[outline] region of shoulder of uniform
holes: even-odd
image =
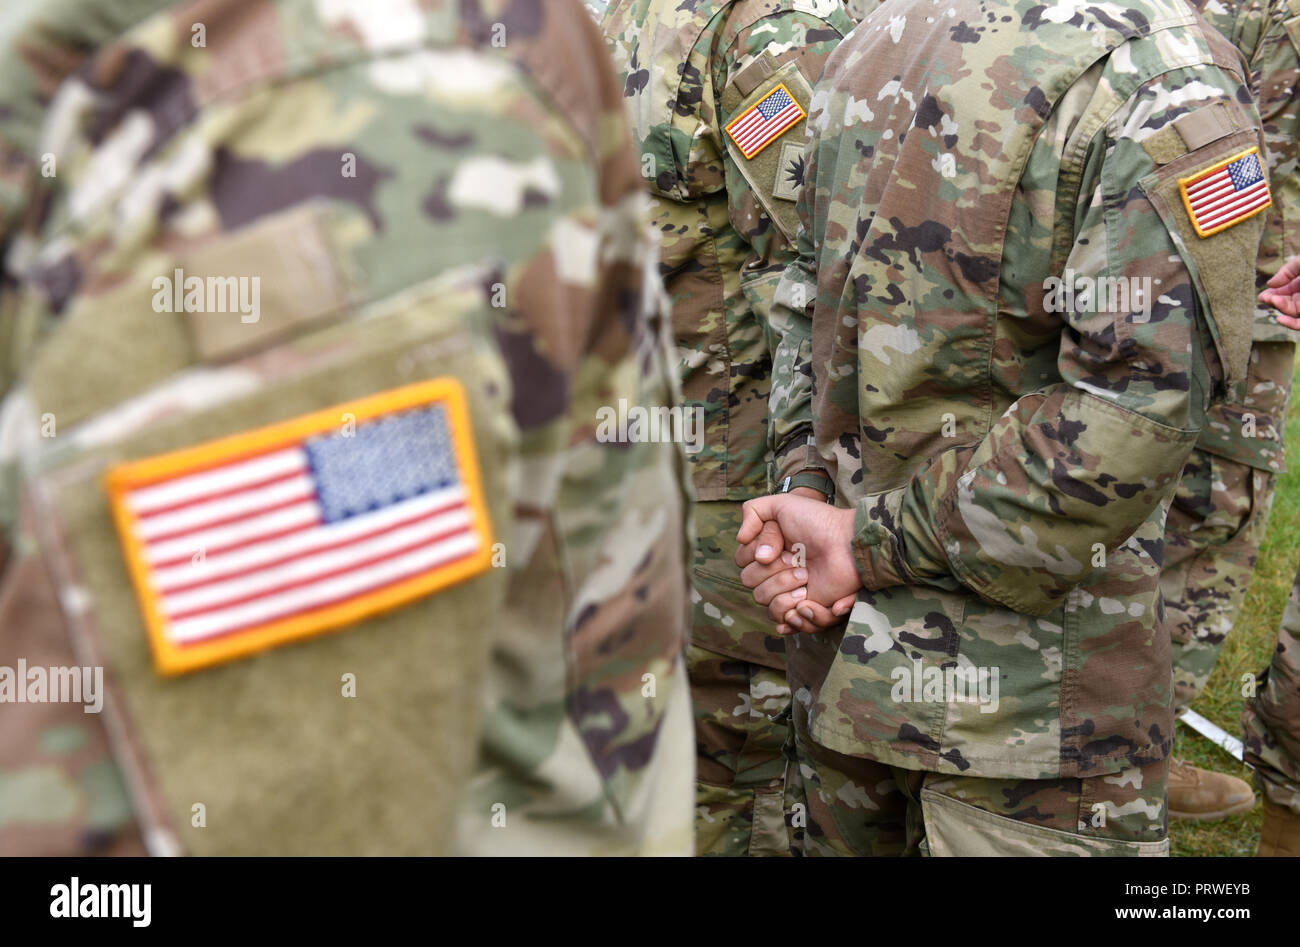
[[[602,26],[608,34],[634,29],[640,34],[648,27],[655,37],[656,45],[661,48],[671,46],[687,50],[692,49],[706,31],[713,32],[740,0],[691,0],[672,6],[656,2],[648,7],[637,0],[613,0],[608,6],[602,20]]]
[[[734,0],[727,7],[725,22],[721,24],[721,47],[728,48],[744,30],[749,29],[765,19],[796,14],[822,21],[842,37],[852,30],[854,24],[844,7],[842,0]]]
[[[1125,42],[1133,47],[1120,74],[1111,73],[1111,81],[1119,81],[1126,89],[1138,89],[1174,69],[1214,66],[1229,74],[1237,83],[1249,86],[1249,72],[1244,55],[1233,42],[1188,5],[1189,18],[1182,20],[1167,21],[1157,28],[1127,37]],[[1122,42],[1112,54],[1119,52]]]
[[[1202,29],[1202,34],[1209,49],[1211,61],[1216,65],[1233,74],[1245,84],[1249,84],[1249,72],[1247,64],[1249,53],[1234,44],[1230,36],[1216,28]]]
[[[545,93],[555,107],[576,130],[591,153],[600,153],[605,118],[612,111],[621,115],[622,97],[608,63],[608,53],[599,30],[583,4],[572,2],[539,2],[534,6],[535,16],[498,20],[479,24],[472,39],[481,46],[486,45],[514,60]],[[501,14],[509,16],[513,6],[493,0],[492,6],[505,7]]]

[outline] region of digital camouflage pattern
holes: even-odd
[[[787,815],[787,761],[783,752],[789,729],[784,717],[790,706],[790,693],[783,668],[770,668],[693,646],[688,649],[687,670],[696,720],[697,762],[696,843],[699,854],[754,855],[781,855],[798,853]]]
[[[98,718],[56,703],[5,704],[0,729],[0,855],[137,855],[145,852],[128,797]],[[42,166],[39,138],[46,110],[59,85],[109,39],[172,2],[168,0],[123,0],[86,17],[84,0],[15,0],[7,5],[0,27],[0,175],[0,249],[4,248],[19,226]],[[15,667],[18,656],[39,667],[75,665],[76,659],[66,635],[43,626],[34,617],[54,606],[51,589],[25,572],[18,553],[14,567],[5,571],[6,556],[0,552],[0,613],[9,619],[0,637],[0,666]],[[3,532],[0,549],[6,549],[13,525],[11,509],[0,515]],[[1,473],[0,496],[9,494],[13,483]]]
[[[1258,303],[1249,375],[1222,402],[1214,405],[1174,499],[1167,526],[1161,585],[1173,647],[1176,713],[1186,708],[1206,686],[1227,636],[1238,617],[1266,530],[1277,475],[1285,470],[1285,424],[1294,370],[1296,333],[1278,324],[1270,306]],[[1256,289],[1262,289],[1286,259],[1300,250],[1300,0],[1237,3],[1229,0],[1192,0],[1207,21],[1239,49],[1249,65],[1251,86],[1263,123],[1274,203],[1268,212],[1257,265]]]
[[[45,703],[0,703],[0,855],[84,856],[89,855],[143,855],[145,850],[120,773],[114,763],[98,716],[84,713],[81,705]],[[33,568],[23,569],[23,553],[14,553],[13,564],[0,583],[0,614],[6,621],[0,640],[0,667],[15,668],[20,657],[33,667],[68,667],[78,664],[66,635],[41,623],[38,616],[58,608],[49,584],[33,580]]]
[[[1246,763],[1254,769],[1255,784],[1273,803],[1288,808],[1300,816],[1300,569],[1296,577],[1279,630],[1276,650],[1268,668],[1258,676],[1256,696],[1247,702],[1243,713],[1244,755]]]
[[[1164,602],[1164,623],[1171,635],[1175,713],[1182,713],[1206,687],[1226,638],[1237,621],[1266,531],[1277,475],[1198,449],[1189,458],[1168,513],[1160,585]],[[1258,356],[1264,346],[1256,345],[1251,356]],[[1285,353],[1286,360],[1294,362],[1294,353]],[[1274,350],[1291,346],[1268,345]]]
[[[691,578],[691,642],[687,651],[687,667],[695,724],[697,757],[696,832],[697,853],[723,855],[786,855],[796,850],[785,805],[788,762],[782,751],[788,736],[789,689],[785,680],[785,641],[771,632],[771,625],[735,573],[734,558],[741,518],[739,504],[727,502],[697,503],[694,518],[696,537]]]
[[[876,8],[881,5],[879,0],[845,0],[844,4],[846,11],[855,23],[859,22],[872,12]]]
[[[785,330],[774,360],[773,418],[783,474],[822,464],[857,513],[854,549],[865,585],[843,631],[793,638],[788,671],[795,700],[809,712],[801,742],[907,769],[1001,780],[1109,777],[1161,763],[1172,743],[1169,642],[1156,625],[1160,544],[1168,502],[1213,395],[1244,373],[1250,330],[1253,255],[1262,226],[1258,216],[1207,239],[1195,238],[1177,192],[1179,179],[1262,142],[1236,52],[1181,4],[929,3],[891,3],[867,18],[833,55],[815,97],[797,264],[786,270],[773,321]],[[1148,277],[1159,287],[1148,316],[1118,295],[1110,305],[1050,311],[1049,278]],[[895,697],[896,676],[918,667],[1000,687],[996,705],[943,693],[910,701]],[[1207,116],[1224,132],[1206,138]]]
[[[285,0],[204,0],[177,5],[107,43],[39,109],[46,137],[30,147],[31,86],[0,89],[0,138],[32,168],[47,151],[58,159],[54,177],[29,177],[7,219],[24,221],[7,248],[2,362],[14,379],[3,409],[4,457],[21,469],[20,523],[6,571],[0,641],[2,663],[42,654],[12,632],[13,607],[28,603],[24,628],[75,647],[79,663],[104,662],[113,685],[105,715],[150,850],[200,853],[467,853],[690,854],[694,772],[682,654],[686,614],[684,468],[674,444],[603,442],[596,433],[601,406],[670,404],[675,396],[636,161],[599,33],[576,0],[392,0],[386,4]],[[466,389],[501,568],[338,632],[165,682],[154,674],[99,480],[106,465],[208,440],[431,377],[450,377]],[[261,278],[261,318],[244,324],[239,313],[156,313],[151,280],[179,268]],[[38,734],[10,738],[10,705],[1,705],[0,771],[27,773],[22,804],[42,785],[32,767],[95,748],[49,720]],[[8,781],[0,843],[40,847],[27,813]],[[125,817],[103,802],[72,815],[66,787],[58,789],[62,815],[106,828]],[[340,697],[340,671],[355,673],[357,699]],[[207,826],[190,822],[193,801],[207,802]],[[88,790],[108,781],[69,764]],[[41,418],[56,419],[57,436],[41,438]],[[46,705],[84,724],[80,707]]]
[[[733,557],[742,501],[768,492],[766,425],[771,338],[767,325],[772,296],[784,266],[793,256],[791,240],[768,210],[784,206],[793,218],[793,194],[772,188],[771,175],[796,185],[803,121],[797,123],[750,161],[727,140],[726,127],[778,81],[804,81],[804,105],[828,55],[852,25],[838,0],[618,0],[607,5],[602,22],[624,90],[645,182],[652,195],[651,223],[661,237],[661,268],[669,294],[685,407],[703,417],[701,448],[688,454],[697,497],[691,647],[688,654],[698,745],[697,846],[701,854],[786,854],[789,850],[783,808],[786,762],[782,754],[790,694],[784,684],[784,644],[738,578]],[[761,59],[770,64],[772,76],[751,89],[741,77]]]
[[[800,798],[807,806],[803,851],[808,856],[896,857],[923,854],[944,856],[1039,855],[1074,856],[1164,855],[1168,850],[1165,825],[1167,760],[1128,769],[1118,774],[1080,779],[992,779],[928,773],[837,753],[813,742],[804,742],[799,753]],[[796,726],[806,734],[806,708],[795,705]],[[804,639],[815,647],[834,648],[834,643]]]

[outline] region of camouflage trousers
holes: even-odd
[[[1300,571],[1299,569],[1279,631],[1277,647],[1269,667],[1258,677],[1255,697],[1246,703],[1242,719],[1245,745],[1244,761],[1254,769],[1256,787],[1273,802],[1300,814]]]
[[[1214,408],[1209,423],[1215,428],[1226,428],[1241,456],[1231,458],[1198,448],[1188,460],[1168,514],[1160,582],[1171,639],[1175,689],[1174,710],[1177,715],[1187,708],[1206,686],[1225,641],[1240,612],[1266,530],[1274,496],[1277,475],[1264,468],[1282,469],[1281,433],[1285,424],[1295,357],[1294,344],[1256,342],[1252,349],[1248,376],[1229,401]]]
[[[798,841],[788,827],[787,772],[789,768],[783,749],[787,739],[790,692],[786,682],[784,641],[774,634],[765,609],[755,603],[749,590],[741,584],[734,557],[741,514],[739,502],[701,502],[695,507],[696,545],[692,572],[692,628],[687,663],[697,743],[696,852],[700,855],[789,855],[797,852]]]
[[[810,856],[1158,856],[1168,855],[1166,799],[1169,760],[1098,777],[1032,780],[965,777],[911,770],[834,752],[809,739],[805,708],[794,702],[794,744],[799,773],[793,793],[795,825],[804,823],[803,852]]]
[[[1237,620],[1265,533],[1273,501],[1276,475],[1199,450],[1189,456],[1168,515],[1160,583],[1171,641],[1175,691],[1175,714],[1184,711],[1205,688],[1227,636]]]

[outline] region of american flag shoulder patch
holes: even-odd
[[[377,394],[280,423],[109,469],[104,482],[158,672],[177,675],[350,625],[484,572],[490,565],[492,541],[464,391],[455,379],[441,378]]]
[[[726,132],[730,136],[746,159],[751,159],[804,118],[806,113],[783,83],[776,86],[752,106],[726,126]]]
[[[1205,238],[1229,228],[1271,207],[1272,201],[1268,179],[1262,164],[1259,148],[1254,147],[1179,180],[1180,190],[1185,207],[1198,236]]]

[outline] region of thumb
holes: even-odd
[[[835,616],[842,616],[846,614],[850,611],[857,600],[857,592],[841,599],[834,603],[831,610]]]
[[[753,541],[759,534],[766,522],[774,520],[776,515],[777,496],[763,496],[744,502],[742,509],[742,523],[737,535],[737,540],[741,545],[745,545]]]
[[[769,564],[777,559],[783,551],[785,544],[784,536],[777,521],[770,520],[765,522],[759,535],[755,556],[756,560],[764,565]]]

